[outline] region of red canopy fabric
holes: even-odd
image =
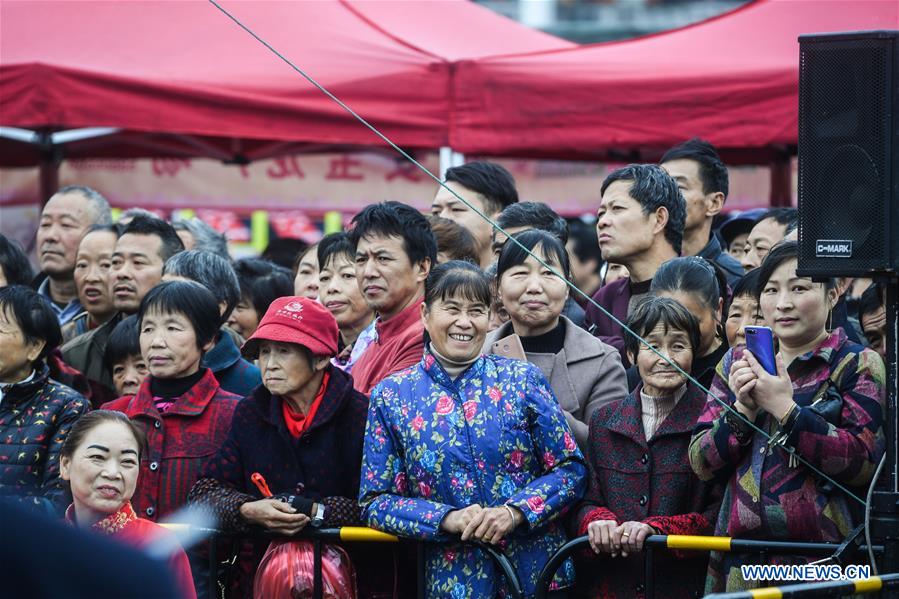
[[[899,28],[899,1],[761,0],[698,24],[629,41],[598,44],[568,50],[474,60],[459,64],[456,81],[456,115],[450,141],[453,148],[464,153],[565,158],[606,157],[610,150],[620,151],[619,159],[629,159],[627,151],[664,148],[698,135],[723,148],[759,149],[779,144],[796,145],[798,124],[798,35],[808,33]]]
[[[194,149],[201,154],[223,139],[274,140],[334,145],[381,145],[377,138],[209,3],[202,1],[41,2],[5,0],[0,6],[0,125],[27,128],[67,129],[107,125],[129,131],[118,138],[130,148],[110,147],[108,138],[101,144],[72,144],[86,155],[132,154],[137,132],[201,136]],[[529,29],[464,0],[442,0],[438,2],[387,2],[348,0],[254,2],[223,0],[221,5],[402,146],[432,148],[448,145],[453,93],[451,61],[495,54],[573,47],[572,43]],[[166,153],[166,142],[141,137],[142,151]],[[240,149],[219,144],[223,152],[239,153]],[[0,159],[9,164],[9,152],[2,152]]]

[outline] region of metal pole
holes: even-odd
[[[654,599],[654,549],[652,545],[644,545],[644,585],[645,599]]]
[[[439,151],[439,166],[440,178],[444,180],[446,171],[449,167],[461,166],[465,161],[464,154],[454,151],[450,146],[442,146]]]
[[[897,423],[897,399],[899,395],[897,372],[899,372],[897,340],[899,336],[899,278],[892,276],[881,281],[885,289],[886,342],[886,377],[884,426],[886,437],[886,459],[883,473],[872,499],[870,528],[873,534],[884,543],[884,552],[881,564],[885,572],[899,572],[899,464],[897,460],[897,437],[899,430]],[[883,594],[884,597],[899,597],[895,590]]]
[[[517,574],[506,555],[492,546],[482,542],[475,542],[474,545],[489,556],[497,567],[501,570],[508,584],[510,595],[513,599],[524,599],[524,592]]]
[[[792,206],[792,163],[790,154],[786,151],[779,151],[770,165],[771,176],[770,199],[770,206],[775,207],[787,207]]]
[[[846,595],[870,593],[899,587],[899,574],[888,574],[855,581],[842,581],[807,583],[728,593],[719,593],[708,595],[705,599],[754,599],[765,597],[789,599],[831,597],[842,597]]]
[[[453,151],[451,147],[447,146],[444,146],[439,149],[439,168],[440,178],[444,179],[447,170],[452,166]]]
[[[417,561],[417,595],[418,599],[424,599],[426,595],[425,573],[426,567],[425,558],[424,543],[420,541],[416,545]]]
[[[644,571],[645,575],[644,590],[648,599],[654,594],[653,581],[654,555],[648,555],[659,549],[702,551],[714,551],[758,554],[824,556],[831,555],[839,548],[839,544],[734,539],[726,537],[676,535],[651,535],[644,540]],[[535,599],[547,599],[550,584],[556,571],[574,552],[589,547],[588,536],[581,536],[570,541],[553,554],[542,569],[536,584]],[[867,545],[855,548],[849,548],[849,552],[861,554],[867,551]],[[875,544],[871,549],[876,553],[883,553],[884,547]]]
[[[885,308],[887,325],[886,330],[886,366],[887,372],[886,387],[886,418],[885,427],[887,438],[887,475],[885,487],[894,493],[899,493],[899,463],[897,463],[897,435],[899,431],[897,425],[897,400],[899,393],[897,386],[899,382],[899,365],[897,361],[899,350],[896,344],[899,337],[899,279],[891,276],[887,281],[885,287]]]
[[[39,133],[40,144],[42,148],[41,153],[41,161],[39,167],[39,200],[42,208],[59,188],[59,167],[61,160],[61,154],[59,149],[52,144],[50,133]]]
[[[313,539],[314,566],[313,575],[313,599],[323,599],[322,561],[322,541],[318,538]]]
[[[208,579],[209,587],[208,596],[212,599],[219,597],[218,578],[217,573],[218,575],[217,543],[218,539],[214,536],[209,540],[209,570]]]

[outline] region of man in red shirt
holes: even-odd
[[[352,373],[355,389],[367,395],[376,384],[389,375],[414,365],[422,358],[424,343],[420,307],[423,299],[424,282],[436,260],[436,243],[426,218],[416,209],[398,202],[385,202],[367,207],[353,218],[354,227],[350,232],[350,240],[355,249],[355,261],[357,281],[365,302],[379,315],[374,322],[376,337],[355,363]]]

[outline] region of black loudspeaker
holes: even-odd
[[[813,277],[858,276],[899,271],[899,31],[872,31],[800,36],[799,121],[798,150],[799,246],[799,273]]]

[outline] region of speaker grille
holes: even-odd
[[[802,42],[800,54],[799,141],[799,226],[800,270],[810,275],[846,275],[890,268],[889,212],[890,124],[892,50],[890,39],[832,39],[825,42]],[[818,240],[845,240],[853,242],[851,258],[820,257]]]

